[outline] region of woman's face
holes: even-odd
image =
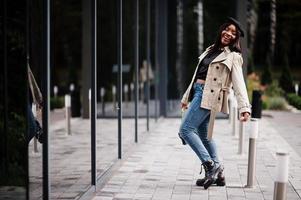
[[[235,40],[237,33],[236,27],[232,24],[231,24],[228,26],[222,31],[221,36],[221,44],[224,46],[226,46],[233,42]]]

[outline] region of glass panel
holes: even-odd
[[[118,101],[117,88],[118,77],[117,54],[117,43],[116,5],[116,1],[101,1],[100,4],[99,12],[101,16],[99,20],[99,27],[98,60],[98,90],[99,94],[98,103],[97,144],[97,171],[99,177],[104,172],[109,169],[116,160],[118,156],[118,114],[117,105]],[[122,136],[122,157],[130,148],[135,140],[135,115],[134,92],[134,72],[135,68],[134,55],[135,51],[134,46],[134,31],[133,27],[134,21],[134,14],[133,10],[135,1],[124,1],[123,4],[123,105]],[[139,125],[140,134],[142,128]]]
[[[29,32],[28,38],[29,48],[29,66],[31,70],[37,84],[40,89],[42,88],[42,53],[41,49],[43,48],[42,43],[42,36],[41,32],[42,28],[42,2],[36,0],[34,1],[28,1],[29,5],[29,22],[28,26]],[[43,181],[42,162],[42,145],[35,137],[30,140],[28,151],[29,159],[29,199],[37,200],[42,199],[43,191],[42,185]],[[32,106],[33,100],[33,96],[31,90],[29,90],[29,95],[30,99],[29,104],[32,108],[32,113],[40,124],[42,124],[42,113],[35,104]],[[29,114],[29,124],[35,124],[35,120]]]
[[[27,158],[27,140],[28,142],[26,112],[27,114],[27,103],[26,99],[27,93],[27,83],[26,54],[26,1],[22,1],[9,1],[1,2],[1,12],[0,16],[1,22],[0,26],[1,32],[1,48],[0,53],[1,57],[0,90],[1,95],[0,106],[0,192],[0,199],[26,199],[27,189]]]
[[[89,187],[91,183],[91,137],[89,113],[88,92],[88,88],[86,83],[90,84],[90,41],[90,10],[89,5],[90,1],[72,1],[54,1],[53,16],[53,44],[54,64],[51,70],[51,101],[50,124],[50,172],[51,190],[50,199],[75,199],[82,195]],[[65,108],[65,95],[71,95],[70,103],[71,107]],[[70,115],[72,116],[70,120],[70,132],[68,132],[68,125],[67,120]]]
[[[109,169],[118,158],[118,112],[117,107],[118,103],[117,90],[117,78],[118,74],[117,59],[117,39],[116,41],[117,33],[116,16],[117,8],[116,1],[100,1],[99,10],[100,17],[98,23],[99,30],[98,37],[98,64],[97,75],[98,107],[97,114],[98,112],[97,127],[97,150],[96,154],[97,160],[97,176],[100,176]]]

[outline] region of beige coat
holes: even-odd
[[[225,47],[223,52],[214,59],[209,65],[201,103],[200,107],[207,109],[211,111],[210,119],[208,129],[208,139],[212,138],[214,122],[217,112],[229,113],[228,102],[228,95],[231,87],[233,86],[234,93],[236,97],[240,114],[246,112],[251,112],[251,106],[248,97],[246,87],[243,76],[242,68],[243,60],[241,54],[235,52],[231,52],[229,48]],[[182,98],[181,102],[187,104],[189,103],[189,99],[195,78],[198,68],[196,67],[195,71],[190,84],[187,89]],[[209,46],[204,53],[199,56],[199,63],[206,56],[210,48]]]

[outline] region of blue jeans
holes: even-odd
[[[193,99],[190,104],[188,109],[183,117],[179,132],[180,137],[185,140],[185,142],[189,145],[199,158],[202,163],[211,160],[218,163],[219,161],[217,154],[216,146],[215,141],[207,139],[208,126],[210,115],[210,110],[205,109],[200,107],[202,99],[203,90],[204,88],[204,84],[194,83],[193,90],[194,88],[194,94]]]

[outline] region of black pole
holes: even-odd
[[[158,14],[159,20],[157,21],[158,25],[157,24],[158,28],[157,30],[158,38],[157,42],[158,47],[157,50],[158,50],[157,54],[158,58],[158,68],[160,72],[159,74],[158,72],[160,87],[157,89],[159,89],[160,109],[160,117],[161,115],[165,117],[167,116],[167,106],[166,108],[167,100],[167,92],[168,94],[167,87],[167,76],[168,58],[167,60],[168,52],[167,44],[168,18],[168,1],[166,0],[159,0],[161,1],[157,1],[158,5]]]
[[[3,161],[1,164],[3,167],[3,174],[7,174],[8,172],[8,159],[7,142],[7,138],[8,130],[7,132],[8,118],[8,97],[7,70],[7,0],[3,0],[3,16],[2,20],[3,36],[3,52],[4,50],[3,59],[3,65],[4,69],[3,74],[4,88],[3,92],[4,102],[4,109],[3,107],[4,113],[4,125],[3,144],[1,144],[1,148],[3,148],[1,152],[3,153]]]
[[[149,131],[149,107],[150,93],[150,89],[149,72],[149,68],[151,67],[150,58],[150,0],[147,0],[146,15],[147,13],[146,22],[147,27],[146,32],[147,36],[146,42],[148,43],[146,44],[147,50],[147,68],[146,72],[147,76],[147,85],[146,83],[147,91],[147,125],[147,131]]]
[[[159,80],[158,73],[158,19],[159,21],[158,12],[158,0],[156,0],[155,3],[155,73],[156,73],[154,77],[155,83],[155,119],[156,123],[158,119],[158,84]]]
[[[50,191],[49,168],[49,130],[49,116],[50,104],[49,100],[50,92],[50,70],[51,66],[50,45],[50,34],[51,24],[50,22],[51,0],[44,0],[43,3],[43,30],[42,34],[43,40],[43,58],[42,83],[43,105],[42,119],[43,131],[43,158],[43,199],[48,200],[49,198]]]
[[[135,30],[135,141],[137,144],[138,140],[138,109],[139,93],[138,82],[139,64],[139,0],[136,0],[136,11]]]
[[[26,62],[27,66],[29,66],[30,52],[30,12],[31,14],[30,6],[30,2],[32,1],[26,1]],[[27,170],[26,183],[27,181],[26,188],[26,199],[28,200],[30,199],[29,192],[29,187],[30,189],[29,182],[30,184],[29,179],[29,158],[27,157]],[[27,71],[26,75],[27,75],[25,79],[27,80],[26,83],[27,84],[26,91],[27,98],[26,99],[26,104],[29,104],[29,87]],[[29,133],[29,129],[27,124],[26,136],[28,137]],[[28,122],[29,119],[27,118],[26,122]],[[28,116],[28,113],[25,114],[27,114],[26,117]],[[26,71],[28,70],[27,68]],[[28,156],[28,154],[26,155]]]
[[[122,0],[117,0],[118,4],[117,2],[117,50],[118,70],[118,116],[118,159],[121,159],[122,157],[122,95],[123,91],[122,82],[122,38]]]
[[[97,71],[96,73],[97,59],[97,0],[91,0],[91,184],[95,186],[96,186],[96,81],[96,77]]]

